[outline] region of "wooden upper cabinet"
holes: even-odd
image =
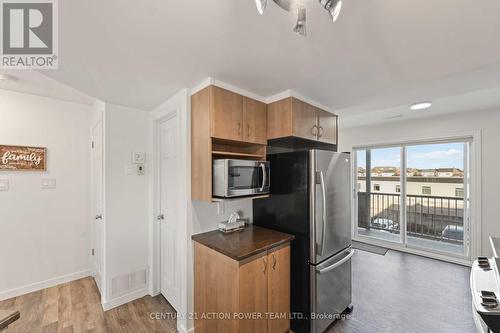
[[[211,99],[211,105],[210,109],[211,115],[211,136],[215,138],[237,141],[242,141],[243,137],[243,96],[215,86],[210,86]]]
[[[318,116],[318,124],[319,132],[318,136],[320,141],[327,143],[333,144],[337,144],[337,121],[338,117],[331,113],[317,108]]]
[[[316,140],[318,133],[318,128],[317,124],[318,118],[317,108],[310,105],[295,98],[292,98],[292,106],[293,136],[301,137],[312,140]]]
[[[291,136],[293,132],[292,115],[292,98],[288,98],[271,103],[267,106],[267,138],[272,139],[284,137]]]
[[[290,246],[285,246],[270,251],[268,255],[268,263],[269,267],[268,280],[268,311],[280,315],[279,318],[268,321],[268,332],[288,332],[290,329],[290,318],[288,317],[290,306]],[[287,316],[283,318],[280,314],[286,314]]]
[[[267,104],[245,97],[243,97],[243,136],[242,140],[246,142],[260,144],[267,144]]]
[[[268,104],[268,139],[273,139],[293,136],[332,144],[337,144],[337,116],[292,97],[289,97],[282,100]]]

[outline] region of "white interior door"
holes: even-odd
[[[180,176],[179,167],[180,160],[178,147],[179,141],[177,115],[159,122],[159,146],[160,150],[159,167],[159,214],[158,218],[161,224],[161,291],[164,296],[175,309],[179,311],[180,273],[180,253],[179,248],[181,241],[178,235],[179,231],[178,222],[179,224],[178,203],[179,197],[178,193]]]
[[[98,287],[102,294],[102,288],[101,281],[102,276],[103,256],[102,254],[103,244],[103,134],[102,121],[100,121],[93,127],[92,134],[93,139],[92,160],[93,194],[93,246],[92,252],[93,254],[93,271],[95,280]]]

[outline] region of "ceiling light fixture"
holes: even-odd
[[[321,5],[328,11],[334,23],[338,18],[338,17],[342,8],[342,1],[340,0],[320,0]]]
[[[432,104],[431,102],[421,102],[411,105],[410,108],[412,110],[421,110],[429,108],[433,105]]]
[[[297,22],[296,26],[294,28],[294,32],[295,32],[300,35],[305,37],[307,35],[306,26],[306,10],[304,5],[301,5],[299,8]]]
[[[297,7],[297,23],[293,30],[295,32],[303,36],[307,36],[306,29],[306,9],[303,3],[304,0],[271,0],[281,8],[286,11],[291,12]],[[319,2],[329,14],[334,23],[338,18],[342,8],[342,0],[319,0]],[[262,15],[266,9],[268,0],[255,0],[256,5],[258,12]]]
[[[267,0],[255,0],[256,6],[258,11],[260,15],[264,15],[263,14],[267,6]]]

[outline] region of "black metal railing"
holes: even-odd
[[[463,198],[457,197],[451,197],[416,195],[407,195],[406,200],[406,213],[407,235],[426,239],[437,240],[454,243],[463,243],[464,209],[464,202]],[[383,193],[374,193],[358,192],[358,226],[363,228],[370,229],[383,230],[392,233],[400,234],[401,226],[401,198],[400,194]]]

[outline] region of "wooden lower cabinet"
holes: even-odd
[[[289,314],[290,310],[290,244],[285,244],[240,261],[234,260],[201,244],[195,242],[195,333],[233,333],[237,332],[246,333],[280,333],[289,332],[290,328]]]

